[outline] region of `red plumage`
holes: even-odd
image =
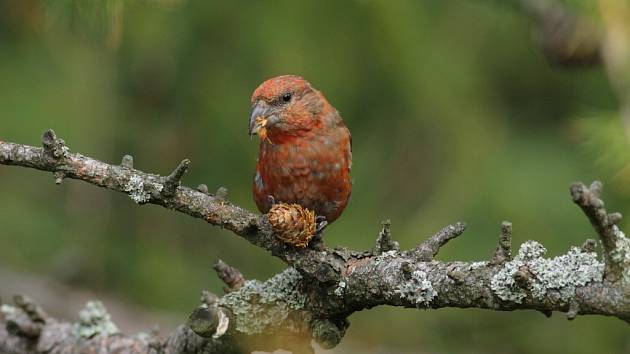
[[[259,210],[264,213],[268,212],[274,200],[278,203],[296,203],[314,211],[319,216],[324,216],[329,224],[335,221],[345,209],[351,193],[350,169],[351,165],[351,136],[337,110],[333,108],[322,94],[301,77],[295,76],[280,76],[264,82],[255,91],[252,97],[252,113],[250,119],[250,134],[257,133],[261,139],[253,186],[254,200]]]

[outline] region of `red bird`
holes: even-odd
[[[312,87],[309,82],[298,76],[287,75],[273,78],[262,83],[254,92],[251,99],[252,107],[249,123],[249,135],[258,134],[260,138],[259,152],[253,186],[254,201],[261,212],[266,213],[274,203],[295,203],[314,211],[320,217],[326,218],[323,226],[336,220],[346,207],[351,193],[350,171],[352,162],[351,149],[351,134],[337,111],[326,99],[321,92]]]

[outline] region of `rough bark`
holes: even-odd
[[[595,314],[615,317],[630,323],[630,242],[616,225],[622,215],[607,212],[600,198],[601,184],[597,182],[588,187],[578,182],[571,187],[572,200],[580,206],[593,225],[603,244],[603,262],[598,260],[592,240],[557,257],[545,258],[545,248],[534,240],[521,245],[514,257],[511,250],[511,223],[503,223],[495,252],[489,259],[477,262],[444,262],[434,259],[441,247],[464,232],[464,223],[449,225],[411,250],[400,250],[396,242],[392,241],[388,222],[384,223],[373,251],[354,251],[343,248],[329,248],[320,241],[302,249],[285,245],[274,236],[265,216],[252,213],[227,201],[224,191],[220,196],[208,194],[206,186],[200,186],[195,190],[180,185],[180,181],[191,161],[185,160],[167,177],[134,170],[131,156],[124,157],[122,165],[111,165],[71,151],[51,130],[44,133],[42,148],[0,141],[0,164],[27,167],[53,173],[57,184],[65,178],[73,178],[126,194],[137,204],[153,203],[198,218],[231,231],[286,262],[289,268],[266,281],[246,280],[238,270],[220,261],[215,268],[226,285],[226,294],[220,297],[208,292],[203,293],[200,306],[193,311],[187,324],[163,339],[147,334],[129,336],[121,334],[100,304],[91,302],[82,313],[80,322],[75,324],[61,322],[49,317],[33,301],[20,297],[11,305],[3,305],[0,320],[0,352],[17,353],[77,353],[97,349],[102,353],[121,351],[127,353],[224,353],[283,348],[300,353],[311,352],[311,340],[328,349],[340,342],[348,325],[347,317],[354,312],[380,305],[438,309],[443,307],[476,308],[504,311],[531,309],[550,315],[552,311],[566,312],[569,319],[579,315]]]

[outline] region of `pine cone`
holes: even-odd
[[[284,242],[301,248],[306,247],[315,233],[316,229],[315,215],[314,211],[309,210],[297,204],[286,204],[283,203],[272,206],[268,213],[268,219],[277,237]]]

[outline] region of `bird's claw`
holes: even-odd
[[[327,219],[323,216],[316,216],[315,220],[316,226],[315,232],[309,244],[311,248],[319,250],[324,250],[323,237],[323,232],[328,224]]]
[[[321,236],[325,228],[327,227],[328,223],[325,217],[323,216],[316,216],[315,220],[317,225],[316,224],[316,229],[315,233],[316,235]]]
[[[274,197],[271,195],[267,195],[267,199],[268,203],[272,206],[276,205],[276,201]]]

